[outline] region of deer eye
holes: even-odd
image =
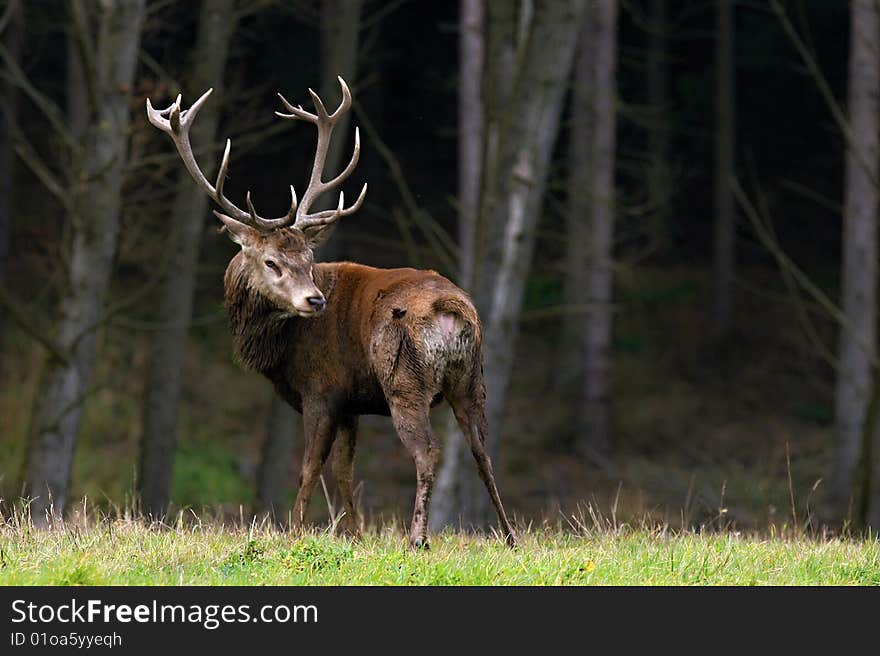
[[[280,275],[280,270],[278,266],[274,261],[270,260],[265,260],[264,264],[268,269],[272,270],[276,274]]]

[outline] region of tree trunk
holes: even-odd
[[[735,223],[734,202],[731,185],[735,164],[735,133],[733,46],[733,0],[718,0],[717,11],[716,68],[716,142],[715,187],[714,284],[711,323],[711,336],[715,342],[723,340],[729,333],[732,316],[733,294],[733,271],[735,259]]]
[[[321,53],[322,73],[320,91],[320,96],[329,107],[334,106],[334,99],[341,99],[341,94],[337,76],[342,76],[351,88],[356,84],[360,26],[363,0],[322,0]],[[325,175],[328,179],[338,173],[344,159],[350,152],[353,143],[349,138],[350,114],[346,113],[342,118],[334,131],[334,137],[329,146],[325,167]],[[343,258],[343,233],[333,235],[320,250],[319,257],[326,262]],[[315,209],[325,209],[335,206],[337,198],[324,197]]]
[[[521,2],[487,2],[485,8],[485,33],[487,49],[482,76],[484,115],[484,140],[481,158],[481,181],[477,222],[474,231],[474,266],[471,272],[471,291],[481,316],[485,322],[489,314],[495,276],[501,259],[501,241],[505,216],[500,218],[497,207],[504,197],[506,176],[502,172],[501,141],[511,116],[511,96],[516,73],[517,49],[524,46],[518,42],[516,11],[518,4],[523,6],[531,0],[521,0]]]
[[[267,438],[264,444],[258,475],[256,500],[258,513],[268,513],[275,522],[282,522],[285,509],[291,458],[295,438],[302,424],[299,414],[289,404],[273,393],[268,425]]]
[[[522,60],[516,55],[524,51],[526,39],[520,26],[530,27],[532,0],[520,0],[516,2],[484,2],[484,35],[485,53],[481,78],[483,109],[483,140],[478,207],[473,239],[473,253],[469,289],[484,325],[488,320],[495,277],[501,260],[501,242],[505,217],[498,210],[498,205],[505,196],[506,177],[502,173],[501,142],[512,114],[511,105],[517,62]],[[475,474],[469,450],[462,448],[462,465],[456,469],[460,519],[463,526],[483,525],[486,521],[487,504],[481,502],[486,490]]]
[[[867,400],[858,459],[853,468],[852,505],[852,524],[854,528],[862,530],[871,529],[875,532],[880,528],[880,470],[880,429],[880,376],[880,368],[874,367],[871,378],[870,391]],[[848,509],[842,508],[844,512]]]
[[[458,145],[458,157],[459,163],[458,178],[459,200],[458,233],[460,249],[459,272],[459,282],[468,289],[472,284],[475,253],[476,228],[482,167],[484,117],[482,93],[482,75],[484,60],[483,27],[484,13],[483,0],[461,0],[459,59],[460,90],[458,101],[459,134]]]
[[[483,126],[484,116],[481,86],[484,55],[483,32],[483,0],[460,0],[459,79],[458,117],[459,123],[458,148],[458,198],[459,202],[458,231],[460,252],[458,284],[468,290],[472,284],[483,147]],[[455,525],[460,514],[467,516],[466,497],[463,493],[464,480],[476,480],[476,476],[466,478],[467,462],[471,456],[450,410],[446,409],[443,425],[444,443],[443,459],[432,499],[430,526],[432,531]]]
[[[863,434],[863,450],[865,459],[863,512],[862,517],[862,526],[866,529],[871,529],[875,535],[880,531],[880,369],[875,369],[873,379],[873,390],[868,412],[873,412],[873,419],[867,417]]]
[[[649,0],[648,50],[647,59],[647,104],[653,120],[648,130],[648,158],[647,197],[650,240],[655,247],[667,246],[668,241],[667,211],[672,191],[672,182],[668,158],[669,128],[669,90],[667,28],[667,0]]]
[[[616,2],[600,2],[593,7],[583,24],[574,78],[573,102],[569,149],[567,239],[564,288],[564,299],[569,312],[565,315],[557,360],[556,396],[570,415],[562,434],[581,455],[594,459],[607,455],[611,444],[608,413],[611,325],[612,266],[613,250],[615,146],[616,140]]]
[[[593,111],[592,165],[588,174],[591,178],[582,180],[591,187],[590,224],[588,230],[588,277],[585,302],[587,308],[583,334],[584,368],[585,377],[582,385],[577,423],[578,434],[577,451],[586,457],[604,456],[610,451],[609,402],[609,377],[612,315],[611,304],[613,273],[613,231],[615,214],[616,78],[617,3],[613,0],[602,0],[597,5],[589,36],[595,43]]]
[[[18,87],[13,81],[3,78],[0,82],[0,286],[4,285],[10,246],[10,237],[12,224],[13,198],[15,187],[15,159],[12,134],[14,127],[17,123],[18,109]],[[18,0],[12,0],[5,29],[2,34],[2,38],[4,46],[13,60],[19,61],[24,32],[24,17],[22,3]],[[3,314],[0,314],[0,327],[2,327]]]
[[[89,6],[87,0],[72,0],[69,5],[71,14],[71,29],[67,40],[66,99],[67,123],[74,139],[81,140],[89,122],[89,100],[86,95],[88,91],[86,73],[84,69],[84,55],[82,50],[83,30],[90,24]],[[78,24],[82,29],[77,28]],[[78,43],[78,33],[80,38]],[[87,34],[84,38],[89,38]]]
[[[861,442],[871,382],[871,360],[875,352],[876,336],[877,236],[878,182],[878,131],[880,127],[880,61],[877,56],[880,45],[880,11],[873,0],[854,0],[852,5],[849,71],[848,110],[849,135],[845,169],[845,195],[841,281],[841,305],[846,321],[839,333],[839,362],[835,403],[837,438],[833,484],[833,494],[842,512],[847,512],[854,468]]]
[[[322,0],[321,54],[322,58],[322,81],[319,94],[329,107],[334,107],[334,99],[342,97],[336,76],[341,76],[350,86],[354,86],[356,82],[362,0]],[[287,470],[295,434],[300,423],[297,414],[278,397],[273,396],[263,456],[258,475],[257,505],[260,512],[270,512],[277,520],[286,496]],[[350,152],[352,142],[349,137],[350,114],[345,114],[335,129],[325,163],[325,178],[338,174],[344,156]],[[318,252],[318,259],[332,261],[340,258],[343,252],[341,234],[331,237]],[[320,198],[315,208],[328,207],[328,198]],[[267,459],[286,452],[287,456],[283,462]]]
[[[61,512],[68,498],[71,469],[82,403],[86,397],[95,355],[96,333],[102,317],[114,255],[120,215],[121,190],[127,159],[130,94],[138,55],[144,0],[109,1],[95,4],[93,11],[97,32],[88,39],[94,48],[94,69],[87,71],[94,83],[94,97],[85,96],[90,104],[89,119],[82,136],[82,157],[76,160],[73,178],[76,182],[69,219],[72,237],[70,251],[65,261],[67,290],[61,301],[55,341],[71,356],[67,362],[50,356],[43,366],[34,403],[23,475],[23,492],[34,499],[31,508],[35,521],[42,521],[50,507],[57,513]]]
[[[146,377],[143,426],[138,467],[138,489],[142,509],[148,516],[163,517],[170,501],[174,451],[177,441],[179,404],[184,356],[194,297],[199,249],[208,199],[193,183],[188,173],[182,170],[178,176],[178,188],[167,223],[172,228],[168,244],[168,274],[161,283],[156,318],[160,326],[154,336]],[[230,41],[236,27],[235,0],[203,0],[199,19],[199,30],[192,58],[186,91],[196,97],[209,87],[214,87],[213,99],[203,109],[192,129],[193,142],[205,146],[214,142],[222,105],[224,71]],[[217,162],[214,157],[203,164],[203,169],[210,178]]]
[[[554,382],[554,396],[560,404],[559,430],[564,431],[562,437],[573,444],[576,434],[574,420],[584,377],[584,363],[586,359],[584,332],[585,315],[589,280],[589,251],[587,247],[591,242],[593,144],[595,76],[596,41],[590,35],[593,18],[591,9],[585,19],[579,40],[573,79],[572,106],[569,134],[566,233],[566,247],[563,276],[563,299],[567,312],[563,317]]]
[[[550,159],[558,130],[565,89],[586,4],[578,0],[566,2],[537,3],[529,22],[522,24],[524,35],[521,62],[508,111],[499,134],[495,222],[503,227],[501,256],[488,301],[489,310],[484,333],[484,364],[487,392],[487,416],[490,432],[487,447],[491,458],[496,459],[501,426],[510,376],[526,278],[530,267],[537,223],[540,216]],[[489,504],[484,495],[478,495],[480,516],[485,518]]]

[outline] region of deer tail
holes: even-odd
[[[439,298],[433,302],[434,321],[439,330],[445,343],[450,344],[457,342],[462,346],[468,344],[470,348],[479,347],[481,340],[481,332],[479,316],[471,303],[466,299],[453,296]]]
[[[479,316],[472,304],[466,299],[453,296],[437,298],[432,304],[432,308],[435,314],[452,314],[469,324],[478,328],[480,324]]]

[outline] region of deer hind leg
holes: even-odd
[[[428,524],[428,509],[440,455],[439,444],[430,424],[429,415],[429,399],[420,397],[409,398],[389,395],[392,421],[399,437],[416,464],[417,480],[415,503],[410,532],[410,545],[414,548],[428,548],[427,530]]]
[[[292,528],[302,528],[314,488],[320,477],[322,468],[328,457],[336,435],[337,421],[335,414],[332,410],[319,405],[303,403],[303,410],[305,451],[302,464],[299,488],[293,509]]]
[[[452,408],[457,421],[475,459],[479,475],[485,485],[496,511],[500,528],[504,534],[507,545],[511,547],[517,547],[516,537],[507,517],[495,482],[492,464],[485,447],[485,438],[488,433],[484,405],[482,394],[466,394],[447,398]]]
[[[338,426],[331,463],[344,506],[345,514],[345,530],[354,537],[360,537],[360,525],[353,499],[353,477],[354,455],[356,444],[357,416],[348,416],[341,419]]]

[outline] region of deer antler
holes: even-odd
[[[352,172],[358,161],[360,149],[359,133],[356,128],[354,154],[348,166],[335,178],[328,182],[322,182],[321,177],[332,131],[342,114],[349,110],[351,105],[350,91],[344,81],[339,78],[343,93],[343,102],[332,115],[328,115],[319,97],[310,89],[310,93],[315,104],[317,116],[307,112],[300,107],[293,107],[279,94],[291,115],[275,112],[281,118],[306,120],[315,123],[318,129],[318,143],[311,177],[302,202],[299,206],[294,186],[290,185],[291,205],[286,215],[273,219],[266,219],[256,213],[249,190],[246,196],[247,211],[240,209],[222,194],[228,166],[232,140],[228,138],[215,184],[211,185],[196,162],[190,141],[189,130],[198,112],[213,91],[209,89],[187,110],[181,110],[181,95],[167,109],[156,110],[147,98],[146,105],[148,121],[171,137],[187,170],[196,183],[222,210],[233,218],[263,230],[269,230],[289,225],[293,222],[293,226],[301,229],[333,223],[342,216],[351,214],[359,209],[365,196],[367,185],[365,184],[356,202],[350,208],[344,208],[344,194],[340,192],[338,208],[311,214],[306,213],[319,194],[337,188]]]
[[[293,106],[279,93],[279,98],[290,113],[274,112],[280,118],[292,120],[302,120],[315,124],[318,132],[318,139],[313,167],[308,185],[296,213],[295,226],[299,228],[329,224],[358,210],[362,204],[367,190],[367,184],[364,185],[355,203],[348,208],[344,208],[344,192],[340,192],[338,205],[336,209],[309,214],[310,208],[317,197],[340,186],[351,174],[359,160],[360,146],[359,129],[355,127],[355,143],[352,158],[344,170],[331,180],[326,182],[322,180],[323,170],[333,130],[344,114],[350,110],[352,102],[350,91],[347,85],[341,77],[337,77],[342,91],[342,101],[336,111],[329,115],[319,96],[310,88],[309,92],[315,107],[316,115],[306,111],[300,106]]]
[[[187,110],[182,110],[180,94],[170,107],[162,110],[155,110],[148,98],[146,102],[148,119],[153,125],[170,136],[175,144],[186,168],[199,187],[212,198],[223,211],[235,219],[264,230],[286,225],[294,218],[297,206],[297,199],[293,186],[290,187],[292,200],[290,209],[285,216],[275,219],[266,219],[258,215],[254,208],[249,191],[246,197],[248,212],[243,211],[226,198],[222,191],[228,167],[231,142],[228,138],[215,185],[210,184],[196,162],[189,136],[189,131],[198,112],[214,89],[209,89]]]

